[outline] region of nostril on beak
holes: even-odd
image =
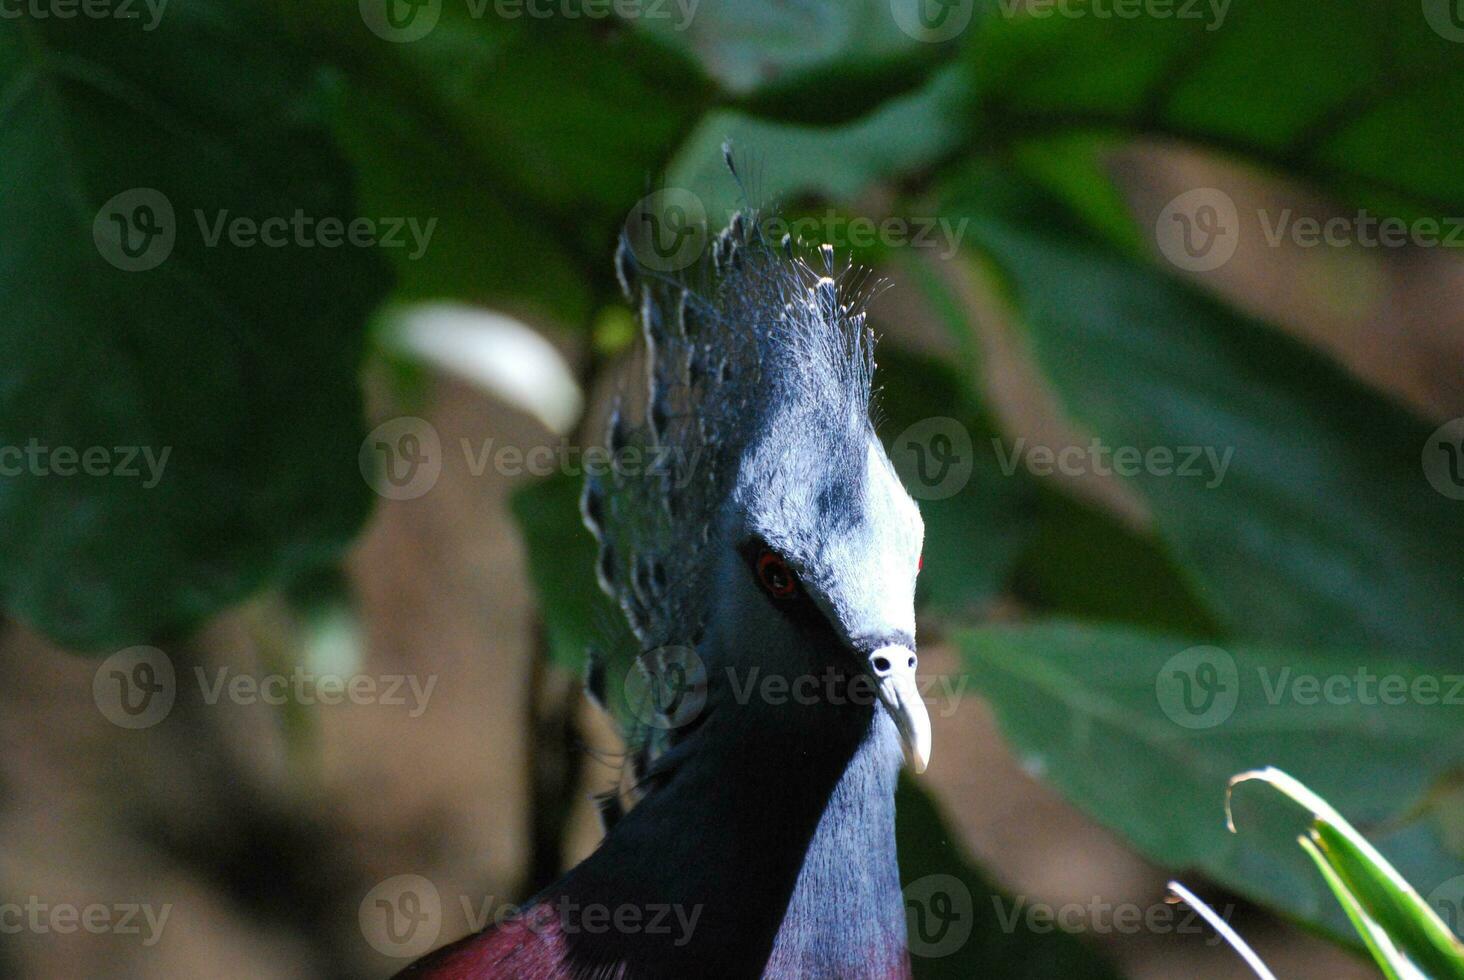
[[[918,773],[924,771],[929,760],[931,738],[929,717],[919,689],[916,676],[917,654],[902,644],[888,644],[869,653],[868,670],[876,684],[876,695],[894,722],[913,769]]]

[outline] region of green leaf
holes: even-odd
[[[582,484],[580,477],[559,473],[514,492],[511,508],[528,553],[528,568],[548,636],[551,659],[572,670],[582,669],[588,645],[601,641],[606,630],[620,615],[599,587],[594,572],[597,549],[593,535],[584,525],[578,508]]]
[[[147,641],[185,629],[265,584],[317,568],[337,557],[363,521],[371,498],[356,463],[362,432],[357,378],[366,318],[389,283],[377,250],[327,241],[326,219],[348,223],[357,212],[345,163],[331,146],[313,61],[247,3],[202,0],[172,8],[150,31],[129,20],[8,20],[0,30],[0,182],[7,188],[0,205],[0,446],[46,451],[0,477],[0,602],[70,648],[100,649]],[[310,224],[246,246],[218,222],[292,222],[297,214]],[[91,476],[57,450],[91,456]]]
[[[636,21],[637,28],[696,58],[741,110],[768,118],[814,125],[836,125],[860,117],[888,99],[919,87],[934,68],[951,60],[956,50],[949,45],[927,43],[901,30],[888,0],[812,0],[791,5],[773,0],[750,0],[735,4],[706,3],[694,8],[694,16],[643,17]]]
[[[1447,5],[1358,4],[1340,0],[1293,4],[1256,0],[1178,5],[1172,18],[1100,16],[1096,4],[1088,16],[1062,16],[1049,4],[1008,15],[1009,2],[989,3],[966,53],[978,102],[980,125],[993,135],[1012,139],[1080,132],[1175,138],[1304,178],[1346,200],[1388,211],[1458,216],[1464,206],[1464,175],[1454,163],[1464,154],[1464,130],[1454,124],[1464,110],[1464,50],[1429,25],[1428,7],[1445,12]]]
[[[1413,976],[1406,968],[1407,964],[1399,961],[1399,955],[1381,927],[1370,919],[1313,841],[1304,836],[1298,838],[1298,843],[1313,861],[1371,955],[1382,971],[1386,980],[1404,980]]]
[[[1174,632],[1197,638],[1217,639],[1224,633],[1158,540],[1122,525],[1113,515],[1040,485],[1032,539],[1017,563],[1014,586],[1018,599],[1047,615],[1120,623],[1152,630]]]
[[[1272,768],[1239,774],[1231,780],[1231,792],[1239,785],[1256,781],[1274,789],[1310,813],[1310,835],[1300,840],[1336,895],[1342,900],[1381,966],[1404,976],[1412,975],[1408,967],[1415,963],[1430,978],[1464,978],[1464,947],[1400,873],[1325,800],[1283,771]]]
[[[1100,464],[1118,469],[1117,451],[1131,454],[1122,474],[1146,500],[1168,549],[1195,584],[1195,591],[1229,634],[1290,645],[1388,649],[1446,664],[1458,662],[1464,628],[1464,526],[1453,503],[1432,489],[1418,461],[1431,427],[1349,376],[1322,356],[1136,260],[1128,259],[1086,237],[1051,202],[998,171],[983,171],[966,180],[952,197],[957,212],[972,215],[971,234],[1003,272],[1039,363],[1071,416],[1101,439],[1109,454]]]
[[[1464,736],[1449,698],[1449,679],[1369,650],[1312,652],[1247,644],[1197,648],[1191,639],[1124,629],[1060,622],[1045,625],[971,630],[958,637],[972,680],[994,707],[1006,736],[1031,768],[1058,787],[1066,797],[1165,866],[1197,869],[1291,917],[1343,934],[1347,924],[1295,841],[1300,830],[1294,809],[1247,798],[1246,835],[1227,834],[1222,820],[1223,788],[1233,772],[1273,765],[1296,773],[1371,830],[1378,847],[1406,877],[1428,891],[1464,871],[1464,860],[1448,851],[1437,826],[1412,814],[1438,778],[1464,760]]]
[[[976,976],[1019,978],[1117,978],[1116,970],[1082,941],[1057,929],[1034,932],[1018,898],[1007,894],[969,861],[933,799],[913,780],[903,777],[897,795],[897,845],[909,919],[914,976],[919,980],[964,979]],[[968,930],[969,937],[957,944],[958,933]]]
[[[947,615],[978,613],[1004,586],[1034,530],[1035,494],[1031,483],[1021,473],[1003,474],[992,445],[996,435],[964,379],[942,361],[882,348],[876,378],[879,389],[880,434],[905,485],[917,499],[925,525],[924,562],[918,583],[918,601]],[[908,451],[907,439],[926,444],[944,434],[951,436],[955,455],[971,454],[970,475],[947,495],[938,483],[935,494],[924,493],[920,457]],[[934,430],[926,420],[940,420]]]
[[[398,255],[402,299],[450,298],[522,308],[586,327],[597,301],[617,292],[611,258],[623,222],[713,97],[712,85],[692,63],[642,34],[610,20],[473,17],[463,5],[445,4],[429,33],[408,43],[389,43],[362,28],[355,4],[291,10],[297,29],[311,37],[348,79],[338,120],[343,141],[362,175],[364,197],[372,209],[439,221],[428,253],[415,261]]]
[[[936,72],[917,91],[896,96],[863,118],[840,125],[807,125],[766,119],[731,109],[709,112],[678,152],[668,174],[668,185],[689,188],[705,202],[710,215],[720,217],[745,204],[726,173],[721,147],[729,139],[738,158],[748,164],[756,204],[784,202],[809,194],[837,202],[849,202],[878,182],[916,172],[956,150],[965,124],[963,114],[966,80],[955,66]],[[836,228],[803,236],[829,240],[840,237]],[[852,242],[838,241],[841,252]]]

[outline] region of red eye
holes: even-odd
[[[756,571],[760,582],[769,593],[776,598],[782,599],[792,596],[797,590],[796,576],[783,559],[772,551],[764,551],[756,561]]]

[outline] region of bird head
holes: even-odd
[[[706,640],[713,662],[818,679],[839,676],[854,679],[850,700],[857,705],[861,694],[873,694],[894,722],[913,770],[924,771],[932,748],[928,714],[916,686],[914,594],[923,538],[923,523],[917,506],[901,484],[869,420],[867,403],[851,394],[828,363],[809,359],[806,348],[788,368],[797,377],[774,380],[765,373],[764,396],[776,399],[745,448],[732,491],[711,544],[720,552]],[[817,385],[838,385],[821,393]],[[816,683],[809,691],[826,691]]]
[[[787,238],[769,242],[755,213],[739,213],[713,242],[705,269],[675,278],[645,270],[626,241],[616,257],[620,281],[640,312],[648,356],[647,393],[637,420],[617,407],[610,422],[609,446],[639,445],[642,458],[661,458],[666,465],[656,474],[615,471],[607,480],[587,480],[582,510],[600,545],[599,576],[602,588],[617,598],[642,648],[693,647],[711,670],[757,668],[789,677],[833,674],[861,682],[893,720],[912,769],[923,771],[931,750],[930,722],[916,685],[914,592],[923,536],[922,518],[881,447],[870,418],[874,341],[862,310],[862,284],[852,268],[836,272],[833,249],[825,244],[806,260]]]

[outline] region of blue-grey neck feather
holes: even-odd
[[[896,736],[888,716],[878,711],[869,737],[861,746],[834,790],[806,853],[795,889],[763,976],[772,977],[893,977],[901,975],[907,955],[906,923],[894,842],[895,824],[894,794],[901,755]]]
[[[619,822],[598,850],[545,897],[566,896],[570,909],[603,908],[674,909],[667,922],[695,922],[690,930],[578,933],[567,935],[572,962],[588,976],[648,978],[703,976],[750,978],[881,978],[904,975],[905,929],[894,843],[894,791],[900,756],[895,734],[883,710],[848,711],[825,706],[810,709],[824,714],[819,739],[765,725],[756,712],[713,704],[707,722],[659,761],[653,774],[657,787]],[[728,689],[713,684],[713,701],[729,696]]]

